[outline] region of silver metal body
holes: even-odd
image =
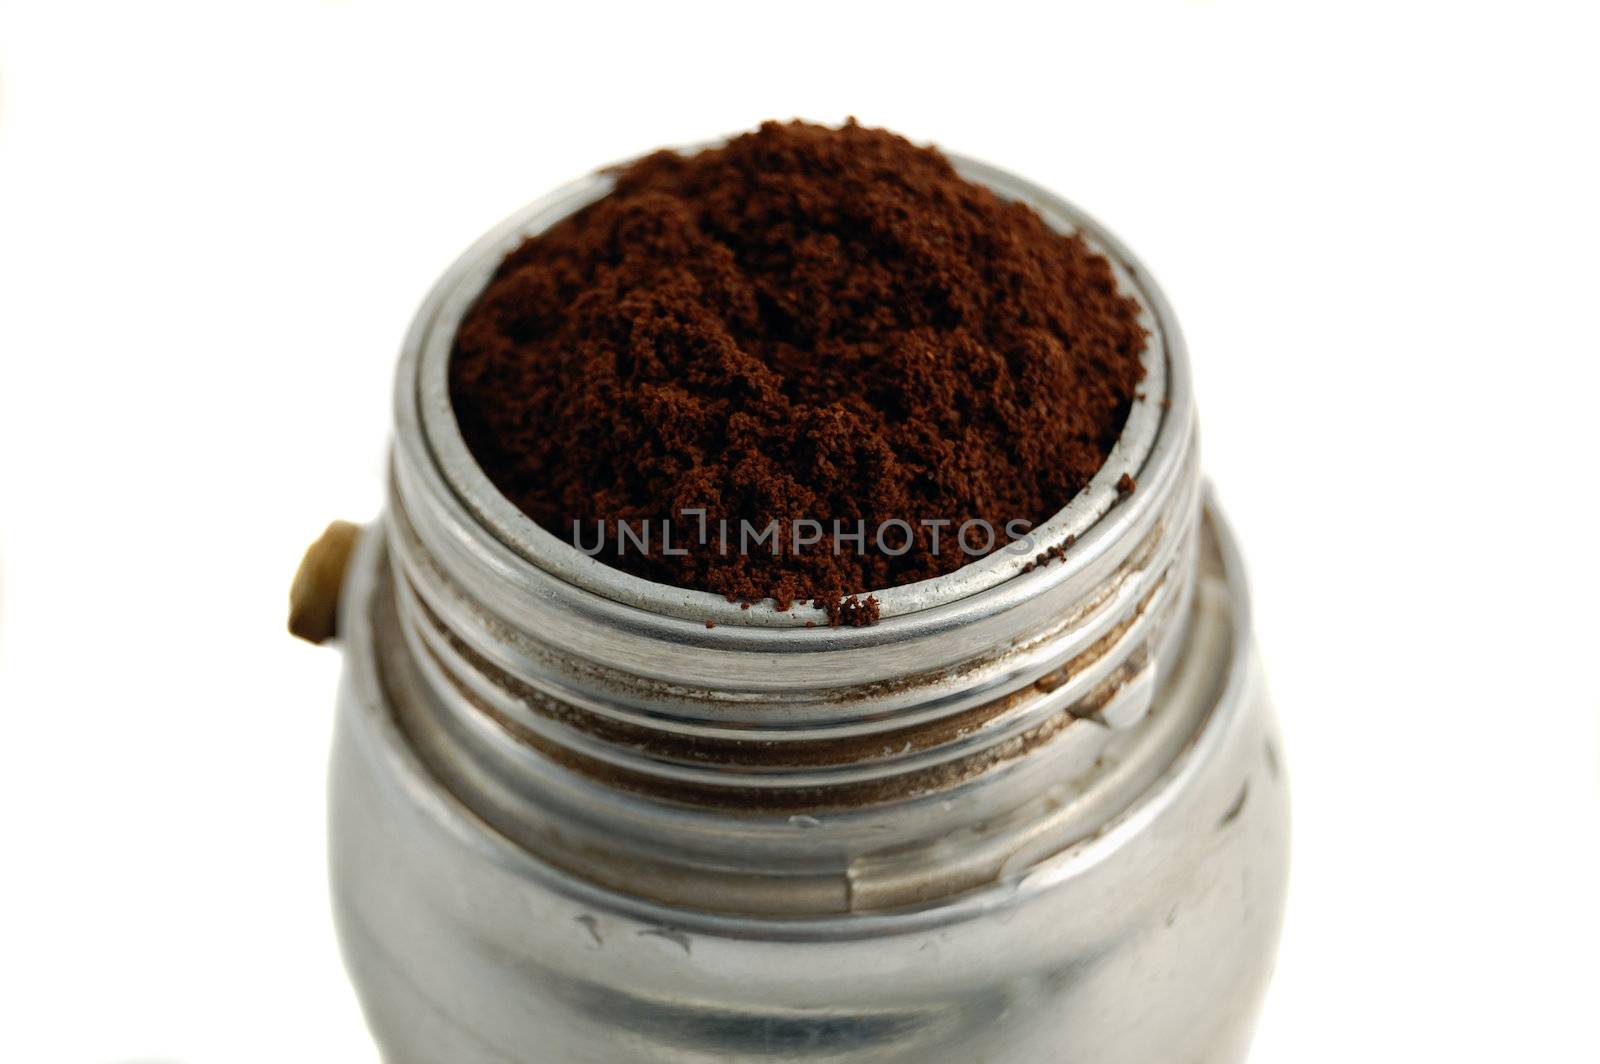
[[[1040,532],[1040,546],[1071,541],[1063,559],[1043,566],[1004,551],[945,578],[882,593],[883,621],[867,629],[804,628],[807,611],[742,610],[714,596],[644,582],[589,559],[535,526],[493,491],[466,453],[449,411],[445,366],[455,325],[506,249],[607,190],[599,175],[536,203],[466,254],[423,305],[401,361],[392,505],[363,541],[345,584],[341,627],[347,658],[330,788],[334,901],[346,958],[373,1029],[390,1064],[704,1064],[741,1061],[1218,1064],[1242,1060],[1275,950],[1287,871],[1287,798],[1272,721],[1252,657],[1246,593],[1231,542],[1200,488],[1187,362],[1168,306],[1126,249],[1071,206],[1001,171],[958,159],[962,171],[1079,232],[1110,257],[1151,328],[1146,394],[1097,480]],[[1125,498],[1114,487],[1124,471],[1139,483]]]

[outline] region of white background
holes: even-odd
[[[630,13],[277,1],[270,4],[6,4],[0,17],[0,1026],[0,1061],[36,1064],[168,1059],[193,1064],[372,1061],[325,915],[322,780],[338,657],[284,636],[285,591],[300,551],[331,517],[371,518],[380,505],[392,362],[412,308],[436,274],[482,230],[526,200],[599,163],[789,115],[884,125],[1020,171],[1087,207],[1135,247],[1169,291],[1192,347],[1208,467],[1243,542],[1253,581],[1260,641],[1283,718],[1296,804],[1294,875],[1283,952],[1258,1039],[1257,1062],[1600,1060],[1600,624],[1595,515],[1597,386],[1597,33],[1587,5],[1129,3],[1027,10],[988,5],[653,5]]]

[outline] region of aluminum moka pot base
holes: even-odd
[[[469,457],[450,413],[445,371],[454,327],[507,249],[608,190],[604,174],[579,181],[522,211],[466,253],[424,302],[401,358],[390,507],[361,537],[344,578],[339,613],[345,660],[329,794],[333,899],[345,958],[372,1029],[389,1064],[708,1064],[712,1062],[1218,1064],[1243,1060],[1276,949],[1287,875],[1288,807],[1276,732],[1253,656],[1246,589],[1230,536],[1201,489],[1186,355],[1169,307],[1133,256],[1093,221],[1044,190],[979,163],[953,157],[960,172],[1034,208],[1107,254],[1151,329],[1145,392],[1101,475],[1037,534],[1041,547],[1072,540],[1063,560],[1039,567],[1003,551],[941,579],[880,592],[883,619],[870,629],[803,629],[805,610],[739,609],[715,596],[645,582],[594,561],[540,529],[496,493]],[[1125,472],[1139,485],[1125,498],[1114,487]]]

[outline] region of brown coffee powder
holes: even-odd
[[[950,572],[973,558],[955,543],[955,530],[968,520],[986,521],[1003,547],[1009,522],[1042,522],[1067,503],[1099,469],[1124,422],[1138,382],[1145,339],[1134,302],[1118,293],[1109,264],[1078,239],[1051,231],[1033,210],[961,179],[939,152],[852,122],[837,130],[802,123],[774,124],[693,157],[656,153],[619,172],[614,192],[509,254],[458,332],[451,370],[452,398],[465,439],[490,479],[509,499],[559,538],[601,548],[599,557],[638,576],[742,599],[813,600],[836,623],[872,623],[877,603],[853,596]],[[775,541],[740,550],[740,522],[759,532],[776,520]],[[792,534],[796,521],[815,521],[827,533],[813,545]],[[615,534],[617,521],[651,532],[648,544]],[[879,548],[873,533],[891,523],[887,550],[912,547],[898,556]]]

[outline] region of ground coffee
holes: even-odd
[[[871,623],[877,604],[856,595],[947,573],[1060,509],[1097,471],[1122,427],[1139,380],[1144,337],[1134,302],[1118,293],[1109,264],[1077,238],[1054,232],[1032,211],[960,178],[940,152],[852,122],[839,129],[778,123],[690,157],[658,152],[620,171],[613,193],[509,254],[458,331],[451,369],[452,398],[466,442],[498,490],[551,532],[636,575],[744,600],[813,601],[836,623]],[[994,543],[954,534],[967,521],[995,530]],[[740,533],[774,527],[772,542]]]

